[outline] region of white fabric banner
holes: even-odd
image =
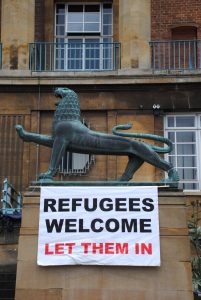
[[[160,266],[160,249],[159,232],[158,209],[158,194],[157,187],[41,187],[38,250],[37,264],[45,266],[50,265],[74,265],[78,264],[87,265],[117,265],[140,266]]]

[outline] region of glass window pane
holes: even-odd
[[[177,116],[176,119],[176,126],[179,127],[194,127],[195,125],[195,117],[193,116]]]
[[[68,5],[68,12],[74,12],[72,13],[79,12],[83,12],[83,5]]]
[[[112,26],[110,25],[104,25],[103,28],[103,35],[111,35],[112,33]]]
[[[56,9],[56,13],[59,14],[63,13],[64,15],[65,11],[65,5],[63,4],[57,4]]]
[[[98,28],[100,27],[99,24],[100,23],[85,23],[84,26],[84,31],[95,32],[99,32],[100,29]]]
[[[189,144],[178,144],[177,147],[177,154],[180,155],[184,154],[188,155],[195,154],[196,152],[196,145],[192,144],[188,145]]]
[[[103,17],[103,24],[112,24],[112,15],[110,14],[104,14]]]
[[[168,123],[168,127],[174,127],[175,126],[174,122],[175,118],[173,117],[168,117],[167,119]]]
[[[103,4],[103,10],[104,14],[106,11],[108,13],[112,13],[112,4]]]
[[[57,26],[56,29],[56,35],[64,35],[65,34],[65,30],[64,26]]]
[[[181,189],[182,188],[186,190],[197,190],[198,188],[198,183],[183,183],[180,185],[182,185]]]
[[[178,132],[176,133],[177,141],[178,142],[193,142],[197,141],[195,139],[195,132]]]
[[[65,23],[65,15],[57,15],[56,18],[56,23],[62,25]]]
[[[174,166],[176,166],[176,160],[175,156],[169,156],[169,162]]]
[[[193,168],[197,167],[196,162],[196,157],[194,156],[178,156],[177,160],[178,162],[178,166],[181,167],[195,167]]]
[[[103,43],[112,43],[112,38],[110,37],[104,37],[103,39]],[[112,48],[112,45],[108,45],[111,46]]]
[[[83,24],[81,23],[68,23],[68,31],[73,32],[82,32],[83,30]]]
[[[64,43],[64,38],[57,38],[56,41],[57,44]],[[64,46],[64,45],[63,44],[63,46]]]
[[[56,60],[56,66],[55,66],[57,70],[60,69],[58,70],[63,70],[64,68],[64,60]]]
[[[195,169],[190,168],[188,169],[184,169],[178,168],[177,170],[179,174],[180,179],[183,180],[191,180],[195,179],[193,180],[197,179],[197,170]]]
[[[98,22],[100,18],[100,14],[98,13],[85,13],[84,16],[84,22]]]
[[[100,5],[85,5],[85,12],[99,12],[100,10]]]
[[[68,13],[68,22],[76,22],[74,23],[78,22],[81,22],[82,24],[83,20],[83,13]]]
[[[174,144],[175,140],[175,132],[168,132],[168,139],[170,139]]]

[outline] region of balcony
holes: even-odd
[[[151,53],[151,60],[152,68],[153,72],[173,72],[171,71],[187,72],[199,70],[201,69],[201,40],[167,40],[163,41],[150,41]]]
[[[31,71],[42,72],[49,72],[88,71],[110,71],[117,70],[121,68],[121,48],[120,43],[97,43],[99,42],[93,43],[89,42],[83,43],[77,42],[63,43],[59,43],[38,42],[34,43],[29,43],[29,68]]]

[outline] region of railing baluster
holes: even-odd
[[[161,70],[160,56],[160,41],[158,44],[158,69]]]
[[[201,41],[198,41],[198,45],[199,45],[198,49],[199,53],[199,68],[201,68]]]
[[[173,67],[175,70],[176,63],[175,65],[176,59],[176,53],[175,49],[176,43],[174,40],[173,45]]]
[[[193,43],[194,49],[194,69],[198,68],[197,67],[197,44],[195,39]]]
[[[171,68],[171,53],[170,42],[168,42],[168,61],[169,71]]]
[[[178,67],[180,71],[181,67],[181,64],[180,59],[181,61],[180,52],[180,41],[178,41]]]
[[[166,50],[166,45],[164,41],[163,46],[163,68],[165,71],[166,61],[166,52],[165,54]]]
[[[188,58],[189,62],[188,65],[189,63],[189,68],[192,69],[192,65],[191,56],[191,45],[189,40],[188,43]]]
[[[44,70],[47,71],[47,70],[46,62],[47,64],[46,59],[47,46],[46,48],[47,44],[45,42],[44,47]]]
[[[48,44],[50,45],[50,67],[49,68],[51,72],[52,70],[52,43]]]
[[[36,67],[37,65],[36,66],[37,60],[37,49],[36,51],[37,47],[37,44],[35,44],[34,47],[34,71],[37,71]]]
[[[42,45],[40,42],[39,47],[39,71],[42,71]]]

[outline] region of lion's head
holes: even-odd
[[[72,90],[67,88],[61,87],[60,88],[56,88],[54,92],[55,96],[59,98],[63,98],[67,96],[68,97],[73,97],[78,98],[77,94]]]

